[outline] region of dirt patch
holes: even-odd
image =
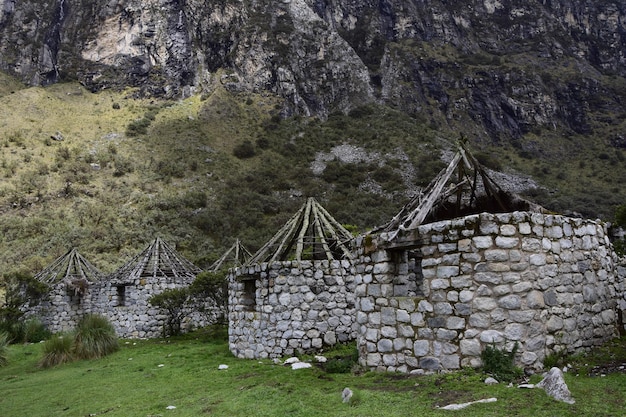
[[[612,361],[614,362],[609,362],[597,365],[593,367],[589,370],[589,376],[599,376],[611,374],[616,373],[626,374],[626,361]]]
[[[474,397],[474,393],[470,391],[454,390],[443,390],[438,392],[434,392],[428,395],[432,398],[434,407],[442,407],[450,404],[470,402],[476,400]]]

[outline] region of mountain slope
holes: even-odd
[[[111,271],[159,234],[197,264],[209,264],[238,237],[254,251],[310,196],[316,197],[340,221],[364,230],[387,221],[419,186],[427,183],[436,173],[455,141],[464,136],[485,165],[505,173],[502,179],[553,211],[611,220],[615,207],[626,202],[626,132],[626,5],[619,1],[552,0],[548,1],[489,0],[457,2],[286,0],[280,2],[234,1],[44,0],[40,2],[4,0],[0,8],[0,70],[17,78],[0,75],[0,266],[5,271],[21,267],[34,272],[75,245],[102,270]]]

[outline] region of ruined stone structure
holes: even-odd
[[[162,336],[165,322],[167,318],[166,313],[148,303],[149,298],[167,289],[182,288],[190,285],[201,270],[180,255],[161,239],[157,238],[143,251],[112,274],[106,277],[88,262],[74,249],[58,259],[49,267],[35,277],[50,286],[49,294],[36,306],[24,305],[27,316],[36,316],[53,332],[72,330],[83,316],[90,313],[100,314],[108,318],[114,327],[118,336],[126,338],[146,338]],[[183,324],[183,328],[195,328],[210,324],[220,314],[220,310],[216,308],[211,312],[211,306],[205,306],[208,314],[191,313]]]
[[[231,271],[229,278],[229,348],[237,357],[250,358],[263,358],[290,355],[300,351],[318,350],[324,346],[354,340],[356,336],[355,318],[355,269],[350,259],[352,254],[348,245],[353,236],[311,197],[290,220],[261,248],[251,257],[246,265]]]
[[[230,280],[229,303],[229,330],[230,350],[235,356],[245,358],[263,358],[293,355],[297,352],[318,350],[323,347],[356,339],[355,314],[355,270],[349,260],[329,260],[304,261],[281,261],[239,268]]]
[[[93,286],[98,284],[103,278],[103,274],[79,253],[77,249],[73,248],[57,259],[46,268],[36,275],[35,279],[49,286],[50,290],[46,297],[40,300],[30,300],[23,308],[27,316],[38,317],[47,328],[54,332],[68,331],[74,328],[82,317],[94,309],[91,295]]]
[[[480,366],[480,354],[489,344],[510,351],[517,345],[516,364],[529,368],[541,368],[547,355],[559,352],[578,352],[600,344],[624,331],[623,313],[626,308],[624,267],[619,265],[603,223],[546,213],[542,208],[500,189],[462,144],[459,152],[424,192],[413,199],[388,224],[354,240],[353,254],[326,264],[295,262],[248,265],[233,271],[230,277],[230,349],[236,356],[249,358],[281,356],[312,350],[353,338],[355,328],[360,364],[368,369],[400,372],[454,370],[467,366]],[[295,245],[285,237],[280,245]]]
[[[392,234],[383,233],[366,245],[361,261],[366,265],[365,273],[356,275],[358,342],[361,364],[370,369],[407,372],[416,369],[430,371],[480,365],[480,355],[485,346],[492,344],[509,351],[518,343],[518,363],[525,367],[541,368],[546,356],[557,351],[574,352],[602,343],[618,334],[617,313],[625,308],[624,277],[617,274],[615,255],[602,224],[593,221],[529,212],[514,212],[498,214],[483,213],[421,225],[414,229]],[[419,289],[412,292],[407,284],[412,284]]]

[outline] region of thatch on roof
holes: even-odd
[[[238,238],[233,245],[217,260],[207,269],[211,272],[216,272],[224,268],[237,267],[241,266],[247,262],[253,255],[243,245]]]
[[[460,143],[459,149],[450,162],[424,190],[418,194],[388,223],[373,232],[390,232],[396,230],[408,230],[413,229],[422,224],[485,212],[496,213],[500,212],[529,211],[544,212],[543,208],[512,193],[506,192],[489,176],[486,170],[470,152],[464,143]]]
[[[144,250],[120,268],[109,277],[112,282],[125,283],[131,283],[138,279],[154,279],[165,278],[174,283],[190,283],[202,270],[179,254],[162,239],[158,237]]]
[[[330,260],[348,258],[352,257],[350,245],[353,236],[322,207],[314,198],[308,198],[306,202],[284,226],[261,248],[248,260],[247,264],[293,260],[300,261],[308,259],[317,260],[325,259]]]

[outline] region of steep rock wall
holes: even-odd
[[[373,1],[287,0],[276,2],[229,0],[218,2],[197,1],[115,0],[100,3],[87,0],[46,0],[39,2],[3,0],[0,9],[0,68],[32,84],[46,84],[76,78],[95,91],[103,88],[136,86],[141,94],[176,97],[210,89],[218,71],[225,70],[230,76],[226,85],[234,92],[269,91],[284,99],[283,113],[324,116],[333,111],[347,111],[365,103],[381,101],[434,122],[454,125],[472,122],[496,139],[502,135],[517,137],[535,129],[561,127],[586,135],[593,130],[594,111],[614,119],[619,113],[625,95],[614,77],[626,76],[626,6],[623,2],[483,0],[460,3],[438,1],[412,2],[397,0]]]

